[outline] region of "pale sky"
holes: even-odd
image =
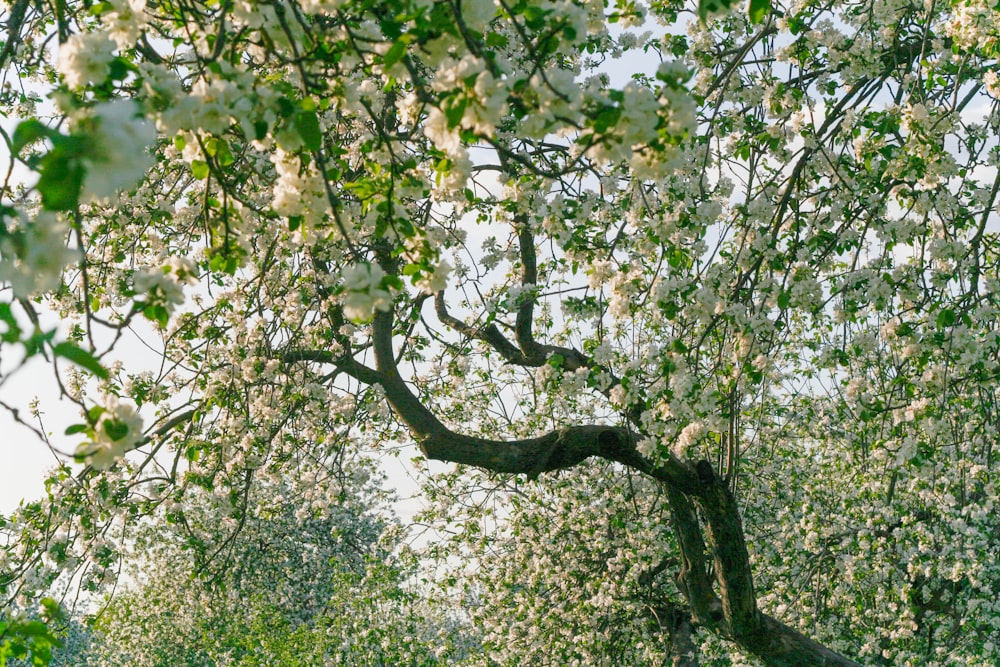
[[[35,499],[44,494],[44,473],[56,464],[55,456],[38,436],[25,426],[18,424],[6,407],[0,407],[0,456],[3,462],[0,466],[0,513],[9,514],[23,498]],[[80,419],[75,407],[58,400],[58,392],[51,367],[43,358],[35,358],[0,385],[0,402],[18,410],[21,419],[51,436],[53,445],[67,447],[69,443],[64,431],[69,424]],[[36,396],[40,399],[39,406],[42,419],[42,425],[30,414],[29,405]]]

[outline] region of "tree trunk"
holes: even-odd
[[[676,580],[690,607],[690,620],[668,629],[672,640],[671,657],[675,666],[693,667],[698,664],[691,628],[701,626],[725,636],[770,667],[860,667],[859,663],[838,654],[783,623],[758,611],[747,547],[736,500],[723,480],[715,476],[708,462],[688,463],[669,453],[655,460],[642,456],[635,447],[639,436],[626,428],[603,425],[574,425],[532,438],[509,441],[491,440],[454,432],[443,424],[418,398],[399,374],[392,345],[393,313],[378,312],[373,323],[373,342],[376,370],[364,366],[350,358],[322,359],[361,381],[380,383],[391,407],[413,433],[424,454],[431,459],[470,465],[501,473],[525,474],[533,478],[544,472],[573,467],[594,456],[617,462],[665,484],[682,564]],[[518,342],[529,348],[536,346],[525,323],[519,323]],[[294,352],[292,357],[319,360],[320,353]],[[715,583],[710,579],[706,560],[712,558]],[[530,307],[523,306],[524,320],[529,319]],[[695,507],[700,511],[704,526],[698,522]],[[537,362],[538,349],[529,351]],[[584,359],[574,358],[574,363],[589,363]]]

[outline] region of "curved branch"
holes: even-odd
[[[382,375],[377,371],[363,364],[350,356],[344,355],[336,355],[326,350],[310,350],[292,349],[283,352],[280,356],[283,363],[293,363],[301,361],[309,361],[334,366],[339,370],[361,382],[371,385],[378,384],[382,381]]]
[[[541,361],[540,366],[550,355],[557,354],[563,357],[563,369],[569,371],[593,364],[582,353],[574,349],[541,344],[536,341],[533,334],[533,322],[534,306],[537,300],[536,292],[538,276],[535,238],[525,215],[517,216],[517,228],[521,265],[521,285],[527,289],[517,309],[514,330],[518,345],[526,358]]]
[[[431,459],[475,466],[502,473],[517,473],[535,477],[544,472],[572,467],[593,456],[619,462],[666,484],[683,565],[678,582],[698,621],[720,632],[773,667],[812,665],[832,667],[861,667],[758,610],[747,548],[736,500],[723,481],[715,478],[703,465],[692,466],[671,453],[657,465],[637,452],[637,435],[625,427],[601,425],[578,425],[556,430],[537,437],[505,441],[470,436],[449,430],[414,394],[398,372],[393,351],[393,313],[377,312],[373,325],[373,343],[378,379],[392,408],[413,432],[423,453]],[[715,567],[718,596],[710,583],[705,562],[706,540],[699,529],[692,500],[704,514],[707,542]]]
[[[582,367],[596,367],[593,362],[576,349],[548,344],[539,344],[532,338],[527,346],[523,345],[521,335],[517,334],[520,348],[509,341],[495,324],[491,323],[480,327],[469,325],[450,314],[444,299],[444,291],[439,291],[435,296],[435,312],[441,322],[453,330],[471,339],[482,341],[495,350],[509,363],[525,367],[539,367],[545,365],[553,355],[559,355],[563,360],[562,368],[567,371],[574,371]],[[530,321],[527,327],[530,335]]]
[[[537,437],[506,441],[471,436],[454,432],[442,423],[416,396],[399,374],[392,345],[393,316],[391,312],[378,312],[373,323],[373,345],[379,382],[391,407],[413,433],[424,455],[431,459],[470,465],[502,473],[526,474],[534,478],[541,473],[572,467],[592,456],[617,462],[671,485],[687,493],[695,493],[701,485],[693,468],[672,454],[661,464],[656,464],[641,455],[636,448],[638,436],[628,428],[605,425],[578,425],[556,430]]]
[[[505,337],[496,325],[492,323],[479,327],[469,325],[450,314],[444,298],[444,289],[435,294],[435,311],[440,321],[453,330],[471,339],[483,341],[494,349],[507,361],[516,365],[531,366],[531,360],[527,359],[521,351]]]
[[[515,335],[521,350],[528,356],[537,355],[538,344],[533,338],[533,310],[536,299],[534,290],[537,285],[537,258],[534,241],[534,235],[531,230],[525,216],[518,216],[518,239],[521,262],[521,285],[529,290],[522,297],[517,309],[515,325]]]
[[[723,619],[722,606],[712,587],[705,560],[706,548],[697,517],[694,506],[687,496],[666,485],[666,491],[671,519],[680,554],[681,566],[676,576],[676,584],[690,605],[693,618],[697,623],[711,627],[718,626]]]
[[[703,479],[702,488],[694,498],[705,519],[704,535],[712,558],[719,593],[717,597],[709,582],[704,560],[705,546],[690,499],[668,487],[668,498],[682,559],[682,569],[678,576],[678,584],[690,604],[694,618],[709,627],[715,627],[723,634],[759,658],[770,667],[800,667],[805,664],[823,667],[861,667],[859,663],[838,654],[758,609],[747,547],[736,500],[723,478]]]
[[[760,614],[760,631],[758,635],[736,640],[745,648],[760,658],[768,667],[800,667],[807,665],[818,667],[862,667],[861,663],[856,662],[839,654],[806,636],[778,620],[765,614]]]

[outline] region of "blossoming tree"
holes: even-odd
[[[467,566],[442,584],[466,592],[470,619],[483,635],[483,664],[763,664],[768,665],[963,664],[995,658],[1000,629],[997,498],[998,254],[998,12],[990,2],[749,2],[748,12],[662,1],[364,0],[17,2],[7,4],[3,102],[9,115],[27,119],[6,140],[12,156],[38,174],[29,187],[6,184],[0,270],[13,300],[0,311],[6,344],[52,358],[66,399],[80,405],[82,420],[43,439],[86,465],[55,472],[47,501],[25,505],[11,520],[1,582],[10,598],[29,596],[74,567],[84,588],[107,582],[138,518],[158,514],[181,522],[188,497],[210,492],[219,521],[237,534],[256,491],[293,470],[318,480],[350,451],[414,442],[427,459],[460,464],[459,473],[432,478],[432,521],[460,526],[443,561]],[[23,326],[40,300],[67,323],[64,339]],[[144,368],[125,352],[134,337],[156,355]],[[190,543],[213,555],[211,537],[191,528]]]
[[[217,523],[217,507],[204,496],[185,505],[185,520],[209,535],[221,530],[214,543],[226,542],[226,556],[209,558],[185,544],[184,532],[154,523],[144,531],[136,550],[140,554],[128,593],[109,596],[106,608],[99,608],[87,646],[72,651],[68,664],[190,665],[242,664],[303,665],[310,664],[385,665],[432,664],[432,655],[447,653],[450,633],[443,618],[428,613],[429,607],[399,585],[409,570],[407,550],[393,557],[401,532],[378,517],[385,494],[373,486],[360,464],[349,477],[327,480],[323,490],[338,499],[320,508],[296,503],[304,490],[282,479],[280,488],[259,485],[241,531]]]

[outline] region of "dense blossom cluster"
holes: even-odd
[[[106,406],[94,422],[92,439],[78,446],[75,455],[100,471],[108,468],[118,461],[129,451],[134,448],[143,436],[143,422],[133,406],[121,403],[112,396]]]
[[[58,215],[45,211],[39,211],[32,217],[22,214],[16,221],[7,219],[5,232],[0,240],[0,279],[9,285],[14,295],[20,298],[28,298],[37,293],[49,292],[59,286],[65,266],[77,258],[77,251],[67,246],[69,227]]]
[[[36,406],[37,427],[10,413],[68,460],[47,482],[48,496],[3,519],[0,588],[11,605],[27,607],[51,591],[109,591],[120,562],[148,546],[164,576],[141,582],[92,623],[111,662],[215,661],[280,663],[282,641],[324,665],[358,658],[429,664],[788,664],[767,651],[809,638],[868,664],[955,666],[992,660],[1000,627],[996,521],[1000,287],[998,10],[986,0],[959,3],[774,1],[698,20],[683,3],[570,0],[112,2],[16,3],[7,10],[0,64],[23,79],[25,93],[0,95],[11,116],[31,114],[7,143],[36,180],[5,183],[0,218],[3,344],[49,356],[81,423],[59,424]],[[372,502],[365,454],[413,441],[427,456],[486,468],[426,475],[427,523],[445,528],[412,569],[384,566],[379,522],[352,503]],[[368,618],[383,601],[405,642],[386,633],[358,636],[342,617]],[[174,633],[189,638],[216,632],[210,655],[157,654]],[[241,558],[288,587],[269,600],[266,581],[225,580]],[[41,302],[66,325],[53,335],[21,326]],[[219,573],[221,589],[174,585],[191,571]],[[178,603],[186,594],[221,611],[201,618]],[[422,625],[412,611],[442,603],[451,610]],[[143,587],[168,615],[152,617],[142,609]],[[139,361],[128,349],[136,335],[154,358]],[[297,596],[308,597],[308,618],[295,617]],[[132,629],[156,648],[141,654]]]

